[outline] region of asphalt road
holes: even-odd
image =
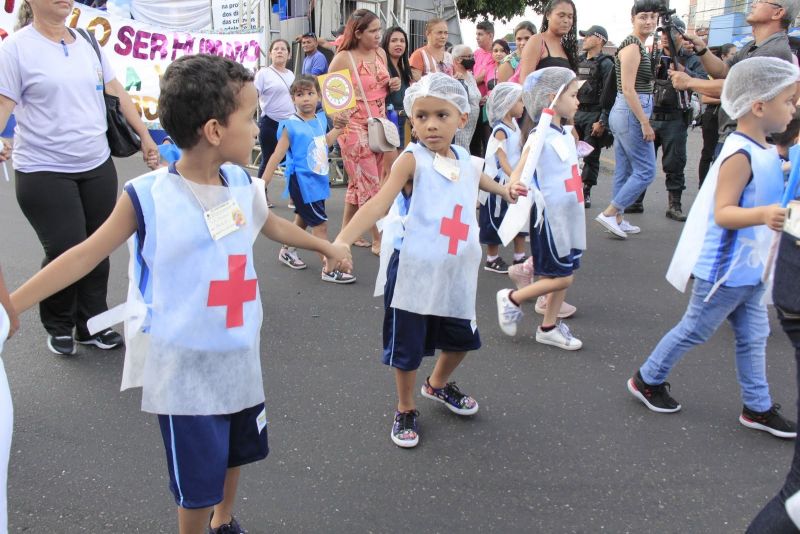
[[[682,225],[664,218],[666,197],[661,173],[647,196],[646,213],[629,217],[644,230],[624,243],[609,239],[593,222],[588,225],[589,247],[568,298],[580,311],[569,323],[585,347],[574,354],[534,343],[535,314],[530,310],[516,338],[504,337],[496,323],[494,292],[510,283],[507,277],[481,271],[477,307],[483,349],[469,356],[454,378],[481,403],[478,415],[463,419],[420,397],[421,446],[401,451],[388,439],[395,400],[392,373],[380,363],[382,300],[371,297],[378,260],[365,249],[354,249],[358,283],[344,287],[320,282],[316,257],[305,255],[312,268],[298,273],[277,264],[278,245],[261,238],[256,244],[257,266],[265,314],[262,335],[262,359],[271,452],[267,460],[244,468],[237,516],[250,532],[741,532],[781,484],[791,459],[793,444],[741,426],[737,419],[741,406],[735,375],[732,334],[727,325],[706,345],[688,355],[671,376],[672,392],[685,408],[677,415],[652,414],[626,393],[625,382],[664,333],[680,318],[688,299],[666,283],[664,274]],[[22,328],[3,353],[14,399],[15,431],[9,468],[10,532],[49,533],[88,533],[175,532],[176,519],[156,417],[141,412],[139,391],[119,392],[123,353],[82,348],[76,357],[60,358],[49,353],[36,310],[23,315]],[[37,270],[43,252],[16,203],[13,185],[0,181],[0,259],[10,287],[16,287]],[[774,398],[793,416],[796,397],[792,352],[773,315],[767,369]],[[108,303],[117,304],[125,297],[127,252],[121,249],[113,257]],[[691,134],[687,202],[695,193],[699,132]],[[605,162],[588,220],[609,197],[610,167]],[[343,191],[335,188],[329,207],[333,235],[340,227]],[[117,161],[122,181],[145,171],[140,160]],[[283,200],[274,213],[290,216]],[[429,358],[421,370],[421,380],[433,365]]]

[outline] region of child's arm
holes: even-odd
[[[484,191],[500,196],[509,203],[515,203],[518,196],[527,194],[527,190],[523,185],[513,181],[509,181],[505,186],[498,183],[493,179],[484,173],[481,173],[479,184],[479,188]]]
[[[326,267],[328,271],[336,269],[342,264],[349,265],[351,259],[349,248],[343,245],[332,244],[327,241],[311,235],[293,223],[273,214],[268,217],[261,231],[263,235],[276,242],[309,250],[320,253],[326,257]]]
[[[0,303],[7,313],[10,322],[10,326],[8,336],[9,340],[19,328],[19,320],[17,312],[11,302],[9,294],[3,277],[2,270],[0,270]]]
[[[261,178],[264,180],[265,184],[269,184],[278,166],[285,156],[290,144],[287,129],[284,128],[273,153],[270,157]]]
[[[749,208],[743,208],[739,206],[741,195],[750,179],[752,171],[749,159],[744,154],[736,153],[724,161],[720,168],[717,187],[715,195],[715,222],[721,227],[733,230],[763,224],[774,230],[779,231],[783,228],[786,213],[785,209],[776,204]]]
[[[123,192],[110,216],[97,231],[84,241],[70,249],[50,263],[25,283],[11,295],[11,305],[18,313],[22,313],[45,298],[76,282],[90,272],[101,261],[108,256],[136,231],[137,223],[135,212],[131,201],[127,193]]]
[[[329,147],[334,145],[338,137],[342,134],[342,130],[346,127],[347,123],[347,118],[340,113],[333,116],[333,128],[327,133],[326,137],[326,141]]]
[[[506,153],[504,149],[500,147],[498,147],[496,152],[496,156],[500,164],[501,168],[506,175],[507,176],[511,176],[513,170],[508,160]],[[498,130],[495,134],[495,136],[499,141],[503,141],[507,139],[506,134],[502,130]]]
[[[416,163],[414,156],[409,153],[403,153],[395,162],[391,170],[389,177],[378,193],[358,210],[347,226],[342,229],[334,243],[341,243],[349,246],[363,233],[372,227],[376,221],[384,216],[404,186],[413,179]]]
[[[525,147],[522,152],[520,159],[517,164],[513,171],[510,175],[509,184],[517,185],[521,181],[522,175],[523,170],[529,153],[530,147]]]

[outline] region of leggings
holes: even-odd
[[[83,241],[103,224],[114,208],[117,194],[117,174],[111,157],[97,168],[85,172],[73,173],[42,171],[27,173],[16,170],[16,193],[19,206],[35,231],[44,249],[45,257],[42,263],[42,268],[73,246]],[[55,336],[71,335],[74,327],[79,337],[85,339],[89,336],[86,324],[88,319],[107,310],[106,297],[110,263],[107,257],[81,280],[42,301],[39,306],[41,322],[49,334]]]

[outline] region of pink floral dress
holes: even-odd
[[[367,124],[369,117],[357,80],[353,78],[357,107],[352,111],[343,133],[338,139],[345,168],[348,175],[348,187],[345,197],[346,202],[360,207],[377,194],[380,188],[381,171],[383,163],[383,153],[376,154],[370,150],[368,141]],[[389,73],[383,60],[376,54],[376,62],[362,61],[358,62],[358,73],[373,117],[386,118],[385,100],[388,93]]]

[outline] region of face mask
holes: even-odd
[[[465,69],[469,70],[473,68],[475,64],[475,60],[473,59],[464,59],[460,62]]]

